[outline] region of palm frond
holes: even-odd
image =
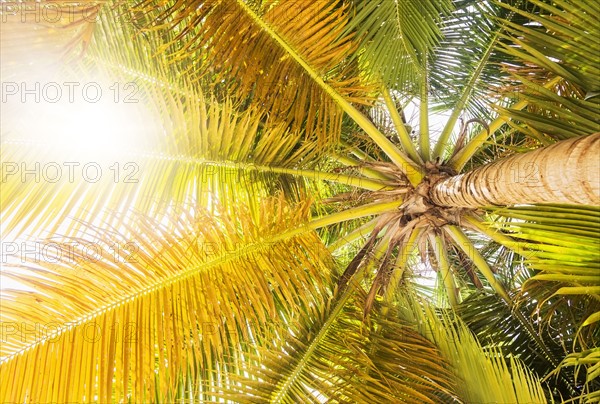
[[[536,14],[525,9],[513,7],[501,2],[496,2],[500,6],[505,7],[529,20],[528,24],[516,24],[508,22],[508,32],[511,42],[517,46],[505,47],[506,51],[515,55],[523,62],[539,66],[578,85],[591,94],[600,90],[600,70],[597,63],[600,47],[595,39],[600,35],[600,29],[595,22],[599,12],[598,5],[587,1],[581,2],[570,0],[561,0],[551,4],[537,0],[529,1],[538,8]]]
[[[486,2],[466,1],[453,1],[454,11],[442,21],[442,39],[435,49],[429,68],[433,105],[434,109],[454,110],[461,114],[475,116],[481,119],[490,119],[489,103],[494,97],[494,93],[501,84],[497,82],[503,78],[498,69],[498,34],[503,28],[503,24],[495,21],[489,17],[499,14],[499,10]]]
[[[2,217],[5,234],[15,231],[14,239],[25,231],[35,234],[42,229],[54,231],[71,215],[86,220],[97,217],[106,221],[105,209],[123,209],[134,208],[158,216],[170,202],[180,203],[195,199],[207,206],[237,200],[249,202],[253,195],[265,195],[283,187],[292,199],[299,200],[304,193],[305,181],[294,179],[300,177],[318,181],[354,177],[341,173],[322,173],[298,169],[315,166],[324,154],[315,137],[310,139],[304,130],[293,131],[289,125],[270,116],[257,106],[244,106],[216,93],[208,95],[181,75],[186,68],[158,52],[158,46],[170,36],[158,36],[156,32],[142,32],[133,24],[122,24],[124,17],[136,21],[133,9],[119,6],[103,8],[98,18],[92,43],[81,61],[73,61],[55,75],[45,78],[57,81],[93,81],[94,75],[104,72],[115,81],[134,85],[136,101],[143,104],[155,118],[154,126],[143,122],[146,131],[117,153],[112,152],[112,162],[95,152],[93,138],[87,153],[82,157],[83,140],[65,154],[65,142],[54,145],[52,136],[46,142],[39,139],[41,133],[23,133],[22,122],[40,119],[23,110],[20,102],[3,105],[3,137],[2,158],[9,166],[3,165]],[[62,175],[58,182],[39,181],[42,167],[63,163],[84,165],[90,163],[100,167],[104,174],[97,183]],[[15,164],[20,174],[21,167],[40,167],[36,177],[27,182],[10,170]],[[9,53],[5,64],[28,65],[28,60]],[[362,186],[372,180],[358,178],[347,183]],[[60,45],[50,36],[45,44],[55,46]],[[77,223],[71,222],[67,231],[75,230]],[[127,114],[129,104],[124,104],[120,111]],[[373,190],[386,187],[375,182]],[[116,179],[115,162],[121,171]],[[97,122],[91,121],[85,124],[93,127]],[[232,185],[243,183],[244,187]]]
[[[439,43],[442,33],[439,26],[444,16],[449,14],[452,9],[451,1],[410,1],[369,1],[353,0],[354,12],[346,28],[348,32],[355,33],[363,51],[360,56],[367,72],[374,81],[382,80],[388,88],[406,90],[418,83],[425,71],[427,56],[431,54],[434,47]]]
[[[524,301],[517,307],[511,308],[494,295],[483,292],[472,294],[462,302],[458,310],[459,316],[475,334],[484,346],[492,346],[498,348],[505,355],[517,355],[519,359],[542,380],[556,370],[565,355],[567,341],[563,340],[569,337],[569,331],[566,335],[561,332],[569,325],[565,324],[561,330],[550,326],[543,329],[535,312],[537,304],[532,300]],[[577,386],[581,385],[581,379],[576,383],[572,372],[565,371],[556,377],[556,382],[552,383],[552,389],[543,384],[549,396],[553,396],[557,399],[577,395]],[[514,315],[516,310],[520,311],[520,315]],[[529,330],[535,330],[534,334]]]
[[[55,69],[66,59],[83,54],[90,44],[95,33],[96,21],[108,2],[104,0],[95,1],[87,0],[80,1],[75,4],[69,4],[52,1],[42,2],[29,0],[3,4],[2,15],[2,24],[0,28],[2,52],[5,62],[1,64],[3,80],[7,82],[20,78],[24,75],[37,76],[41,70]],[[43,59],[38,55],[44,55]]]
[[[492,349],[484,351],[467,326],[459,319],[450,314],[438,315],[431,307],[404,296],[398,296],[397,300],[401,318],[415,325],[417,331],[431,341],[438,349],[440,353],[446,360],[455,376],[457,383],[455,389],[457,396],[466,402],[487,402],[491,401],[543,403],[547,402],[538,378],[532,374],[517,358],[512,357],[507,361],[498,350]]]
[[[173,59],[187,58],[194,52],[203,52],[202,57],[193,61],[189,73],[197,77],[209,74],[212,81],[224,80],[228,86],[228,91],[237,95],[239,100],[251,99],[253,103],[272,115],[276,122],[291,126],[294,131],[304,129],[321,148],[334,144],[339,137],[342,113],[336,105],[287,51],[279,46],[274,37],[257,24],[256,17],[264,22],[306,61],[326,82],[349,100],[363,103],[368,102],[365,90],[352,72],[352,65],[343,62],[355,47],[349,36],[338,38],[348,18],[346,7],[338,7],[335,1],[270,2],[253,8],[240,1],[194,1],[192,7],[188,7],[182,2],[172,7],[156,7],[153,1],[144,1],[138,6],[147,13],[146,20],[153,22],[146,27],[150,29],[171,30],[177,33],[173,41],[165,43],[162,50],[171,54]]]
[[[346,305],[336,320],[330,324],[327,334],[322,338],[310,357],[301,356],[303,349],[285,350],[288,354],[284,358],[271,354],[266,364],[276,391],[281,385],[281,379],[299,358],[308,362],[304,372],[295,378],[290,393],[286,398],[276,402],[317,402],[326,399],[332,402],[435,402],[452,399],[452,382],[444,361],[432,344],[416,332],[410,325],[398,319],[393,311],[385,315],[373,313],[368,324],[363,324],[362,303],[353,301]],[[311,324],[309,335],[318,333],[318,324]]]
[[[215,387],[223,384],[230,366],[236,366],[244,352],[235,350],[254,333],[268,324],[297,318],[300,306],[309,312],[326,304],[329,294],[331,260],[329,253],[310,227],[287,233],[288,224],[306,222],[309,206],[288,206],[281,197],[271,201],[263,201],[259,210],[237,210],[235,220],[225,212],[217,216],[197,207],[183,209],[172,217],[174,232],[144,215],[136,215],[124,231],[89,228],[82,237],[46,241],[62,247],[73,246],[70,255],[61,255],[54,265],[51,259],[4,269],[2,273],[23,283],[30,291],[2,289],[2,323],[17,327],[3,342],[1,372],[3,401],[117,401],[126,399],[136,402],[152,399],[171,401],[178,397],[180,388],[198,398],[204,393],[196,387],[201,381]],[[20,379],[21,390],[12,389],[6,381]],[[285,278],[276,269],[287,267]],[[39,377],[28,381],[27,376],[35,373]]]
[[[121,122],[97,108],[83,125],[77,111],[66,114],[50,106],[26,108],[14,98],[5,104],[3,92],[0,213],[2,223],[3,277],[21,286],[1,289],[0,401],[5,402],[536,402],[596,399],[599,379],[600,286],[598,282],[600,210],[584,204],[597,203],[599,127],[596,4],[589,0],[523,1],[206,0],[78,2],[63,18],[92,12],[95,22],[21,23],[10,7],[64,7],[52,0],[2,3],[2,80],[21,81],[114,81],[135,88],[137,104],[116,106],[130,124],[120,131],[102,124]],[[75,182],[65,166],[89,167],[102,169],[98,182],[86,169]],[[435,147],[436,112],[453,108]],[[74,136],[57,137],[47,129],[54,122],[59,131],[78,121]],[[522,205],[543,201],[577,203],[582,206]],[[418,115],[418,127],[404,115]]]
[[[535,300],[539,302],[541,310],[543,302],[554,296],[567,298],[562,304],[572,305],[578,298],[584,297],[587,302],[580,307],[587,307],[586,311],[578,316],[578,320],[574,326],[578,327],[597,310],[599,301],[596,290],[599,285],[596,274],[600,264],[600,258],[597,235],[600,228],[600,218],[598,209],[593,207],[574,208],[570,206],[557,206],[550,205],[537,207],[517,207],[496,212],[505,217],[516,219],[499,224],[500,228],[510,233],[512,237],[523,241],[523,247],[530,250],[526,262],[534,269],[539,271],[528,280],[523,287],[524,293],[533,293],[540,282],[552,282],[557,286],[552,288],[539,288],[546,294],[545,298],[536,294]],[[582,295],[578,289],[587,287],[590,292]],[[577,342],[587,347],[588,338]]]
[[[520,122],[520,127],[531,136],[539,139],[545,135],[558,140],[576,136],[588,135],[599,131],[600,127],[600,105],[595,95],[600,90],[599,70],[597,61],[600,56],[600,48],[596,39],[600,34],[600,29],[592,22],[597,19],[599,11],[596,5],[566,0],[551,4],[537,0],[530,2],[536,7],[535,11],[520,9],[498,2],[498,4],[511,10],[529,21],[527,24],[516,24],[508,21],[503,52],[519,61],[507,68],[514,76],[518,85],[514,87],[515,96],[529,103],[527,111],[501,110],[501,114]],[[551,91],[542,87],[540,81],[547,81],[556,77],[562,78],[563,82],[555,86]]]
[[[599,328],[595,320],[600,312],[600,281],[598,277],[598,269],[600,265],[600,249],[597,235],[600,230],[600,219],[598,207],[576,207],[565,205],[544,205],[542,206],[528,206],[500,209],[494,212],[509,220],[498,221],[497,226],[513,238],[520,241],[520,247],[526,259],[525,263],[536,271],[523,284],[518,300],[520,305],[529,305],[535,301],[535,311],[541,329],[558,334],[568,356],[564,359],[567,363],[582,351],[597,348]],[[597,383],[594,367],[590,366],[588,370],[590,375],[583,387],[583,392],[594,389]]]
[[[35,139],[29,140],[17,137],[3,139],[2,155],[3,165],[3,190],[1,198],[3,226],[7,234],[16,229],[18,234],[26,230],[34,234],[39,229],[55,229],[69,216],[75,215],[80,218],[101,217],[106,209],[116,209],[126,203],[125,209],[134,208],[150,214],[164,212],[164,207],[172,202],[183,203],[192,198],[203,200],[206,207],[209,199],[226,201],[234,199],[248,200],[254,195],[264,195],[269,191],[265,185],[282,174],[297,173],[292,169],[285,168],[294,158],[290,155],[286,158],[284,149],[291,150],[297,138],[282,128],[265,133],[258,130],[261,117],[252,111],[237,115],[230,104],[220,105],[208,102],[200,94],[185,100],[185,107],[180,99],[166,94],[162,95],[171,118],[172,126],[166,128],[172,137],[168,139],[158,139],[151,150],[125,150],[115,153],[109,158],[93,149],[86,152],[81,148],[69,149],[63,144],[46,144]],[[55,175],[53,171],[46,176],[46,169],[59,167],[61,175]],[[272,137],[280,139],[278,149],[273,149]],[[243,189],[231,185],[239,181],[249,185]],[[178,113],[191,106],[194,112],[185,112],[185,118]],[[319,178],[317,171],[304,172],[315,179]],[[23,176],[24,169],[33,170],[35,175]],[[281,169],[279,175],[272,170],[276,165]],[[96,170],[84,171],[82,167],[91,166]],[[70,163],[73,175],[66,175]],[[284,181],[295,181],[289,177]],[[36,224],[35,218],[42,218]]]
[[[316,47],[307,47],[309,38],[304,38],[303,34],[291,35],[295,33],[289,27],[313,34],[312,31],[296,25],[298,20],[287,21],[289,13],[285,14],[285,9],[290,3],[284,2],[271,9],[257,11],[242,1],[239,0],[235,3],[209,3],[216,9],[209,7],[211,12],[205,15],[206,19],[215,14],[219,18],[220,13],[230,15],[231,10],[219,8],[225,4],[234,5],[235,15],[241,17],[236,22],[245,21],[246,25],[241,29],[236,29],[231,35],[232,40],[238,34],[247,32],[247,26],[252,27],[252,35],[264,42],[264,49],[270,45],[279,59],[277,66],[281,66],[287,73],[289,67],[289,78],[303,78],[304,82],[292,88],[292,92],[313,90],[320,97],[309,104],[310,106],[322,105],[317,101],[322,100],[332,113],[336,111],[340,113],[338,122],[341,126],[342,115],[335,105],[348,114],[409,178],[414,185],[423,177],[423,170],[403,153],[373,125],[369,118],[363,115],[352,103],[361,100],[353,96],[344,89],[348,81],[337,82],[329,77],[321,64],[333,62],[330,57],[317,59],[311,58],[311,52],[317,52]],[[303,15],[317,25],[323,22],[323,29],[331,34],[326,36],[321,47],[340,46],[345,50],[352,49],[351,38],[347,36],[339,37],[338,24],[326,25],[322,18],[329,22],[330,12],[345,13],[345,9],[336,7],[336,2],[321,4],[310,2],[302,7]],[[327,139],[337,142],[339,130],[335,127],[327,132]],[[195,41],[188,41],[186,46],[191,46],[202,38],[192,35]],[[329,122],[329,115],[319,115],[319,121]],[[164,19],[174,14],[177,20],[177,11],[170,9]],[[189,17],[189,10],[183,10],[179,19]],[[330,53],[336,57],[345,53],[341,50]],[[238,48],[227,46],[224,51],[229,52]],[[307,124],[313,121],[314,116],[310,113]],[[295,111],[305,111],[302,107],[293,109]],[[298,37],[306,39],[304,43],[299,41]],[[224,46],[211,43],[219,49]],[[198,12],[208,12],[200,7]],[[290,104],[286,101],[285,108],[289,108]],[[307,134],[315,131],[307,129]],[[328,42],[335,37],[333,44]],[[317,135],[323,132],[316,129]],[[315,33],[317,39],[322,37]],[[231,59],[232,63],[239,59]],[[315,12],[316,18],[311,17]],[[277,73],[278,80],[282,79]],[[282,21],[277,20],[281,16]]]

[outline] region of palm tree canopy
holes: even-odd
[[[600,170],[598,158],[600,133],[599,8],[593,0],[472,1],[468,0],[272,0],[82,1],[70,5],[45,0],[3,3],[1,33],[3,87],[0,213],[2,231],[0,399],[4,402],[361,402],[593,402],[600,399]],[[90,88],[99,89],[104,102],[90,102]]]

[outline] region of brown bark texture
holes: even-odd
[[[591,135],[565,140],[550,146],[512,157],[499,160],[466,173],[454,176],[436,183],[431,190],[430,199],[437,205],[448,207],[479,208],[477,207],[545,203],[592,205],[600,205],[600,132]]]

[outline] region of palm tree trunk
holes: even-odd
[[[565,140],[550,146],[527,153],[499,160],[466,173],[440,181],[433,186],[430,195],[433,202],[439,206],[453,207],[476,208],[486,206],[543,203],[555,203],[596,205],[600,204],[600,132],[592,135]]]

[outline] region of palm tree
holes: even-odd
[[[599,118],[598,5],[586,0],[479,2],[465,0],[177,1],[142,0],[131,6],[118,1],[83,1],[65,6],[52,1],[3,4],[2,76],[12,83],[51,67],[59,79],[83,82],[102,76],[118,83],[135,83],[136,94],[159,125],[111,155],[110,177],[75,181],[65,175],[48,179],[47,167],[90,164],[100,158],[93,138],[90,152],[31,133],[20,133],[19,104],[5,103],[2,133],[2,193],[3,253],[18,259],[2,269],[3,278],[19,282],[20,288],[2,288],[1,398],[3,402],[526,402],[598,400],[600,294],[598,229],[600,222]],[[29,5],[44,21],[23,17]],[[23,169],[40,166],[42,181]],[[104,116],[82,130],[90,133]]]

